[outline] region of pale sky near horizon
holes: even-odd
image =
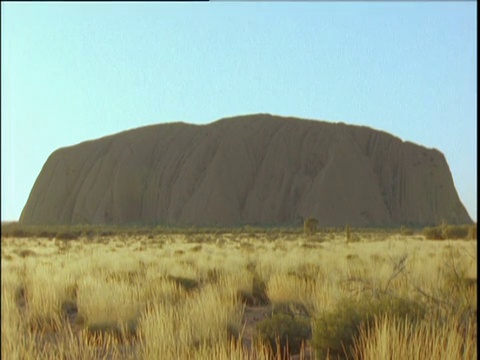
[[[203,124],[225,117],[255,113],[265,113],[367,126],[390,133],[404,140],[440,150],[446,157],[460,198],[472,218],[477,219],[477,2],[305,2],[115,3],[56,3],[1,2],[1,221],[18,220],[36,179],[49,155],[56,149],[140,126],[176,121]]]

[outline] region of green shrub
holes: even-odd
[[[442,229],[439,227],[427,227],[423,229],[423,234],[427,240],[444,240],[443,234],[442,233]]]
[[[31,235],[28,232],[22,229],[14,229],[11,234],[12,237],[21,238],[29,237]]]
[[[476,225],[471,226],[463,225],[446,225],[444,222],[442,225],[435,227],[428,227],[423,229],[423,234],[425,238],[430,240],[465,239],[469,239],[476,238]]]
[[[477,240],[477,225],[475,222],[475,224],[469,227],[468,235],[468,239],[471,240]]]
[[[44,238],[53,239],[56,235],[56,233],[55,232],[46,230],[41,230],[43,231],[39,231],[36,235],[37,238]]]
[[[12,237],[21,238],[30,237],[30,231],[24,226],[23,226],[17,222],[12,222],[4,223],[2,222],[1,230],[1,234],[2,238]]]
[[[402,225],[400,231],[401,235],[406,236],[410,236],[414,234],[413,230],[405,227],[403,226]]]
[[[467,226],[458,226],[448,225],[450,226],[445,226],[443,230],[443,237],[446,239],[465,239],[468,237],[469,233],[469,227]]]
[[[105,230],[103,232],[102,230],[99,234],[100,237],[106,237],[113,236],[115,233],[113,231]]]
[[[58,232],[56,235],[56,239],[63,240],[74,240],[78,239],[81,234],[79,231],[61,231],[63,232]]]
[[[314,218],[310,217],[304,221],[304,233],[307,235],[311,235],[315,234],[317,230],[318,220]]]
[[[277,342],[280,347],[281,353],[284,354],[288,351],[289,354],[299,354],[303,342],[310,338],[311,334],[311,326],[309,320],[304,318],[297,318],[281,313],[277,313],[272,316],[260,322],[257,326],[257,332],[262,341],[266,342],[274,353],[278,351]]]
[[[362,325],[367,328],[372,326],[375,316],[383,316],[387,315],[394,316],[398,318],[406,318],[413,322],[424,317],[425,313],[424,305],[409,299],[383,295],[380,299],[365,295],[361,299],[356,301],[349,299],[345,299],[339,303],[334,311],[327,313],[320,314],[317,320],[314,332],[313,344],[316,349],[320,359],[325,359],[328,353],[332,357],[337,357],[344,358],[353,356],[355,338],[358,337]]]

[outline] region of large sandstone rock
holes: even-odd
[[[443,220],[451,224],[472,222],[458,196],[445,158],[441,152],[401,140],[386,133],[363,127],[259,114],[225,119],[206,125],[193,125],[182,123],[161,124],[136,129],[57,150],[48,159],[36,181],[20,219],[21,223],[32,224],[112,223],[117,224],[163,224],[221,226],[248,224],[278,225],[300,223],[302,218],[312,216],[317,218],[320,226],[361,226],[418,225],[436,224]]]

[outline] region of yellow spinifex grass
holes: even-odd
[[[390,317],[377,319],[373,328],[363,330],[356,344],[358,357],[364,359],[456,359],[475,358],[477,353],[474,315],[465,315],[465,309],[476,311],[477,291],[471,282],[477,278],[477,241],[427,241],[422,238],[379,233],[355,234],[359,241],[347,243],[344,234],[315,234],[310,237],[300,234],[267,233],[177,234],[137,235],[130,237],[120,234],[108,237],[61,241],[45,239],[2,239],[2,314],[2,359],[210,359],[271,359],[267,349],[261,342],[235,338],[254,330],[246,328],[246,307],[240,296],[253,292],[254,280],[264,284],[266,294],[273,305],[283,303],[303,303],[311,314],[310,320],[313,326],[319,314],[336,309],[340,300],[366,294],[389,292],[406,298],[420,300],[427,306],[427,317],[416,325]],[[64,311],[65,302],[77,306],[76,321],[71,323]],[[133,333],[118,340],[118,330]],[[308,353],[314,358],[316,353],[307,340]],[[92,335],[92,329],[100,329],[100,334]],[[403,268],[397,274],[396,267]]]
[[[1,299],[1,355],[2,359],[12,358],[13,359],[20,359],[28,356],[29,350],[23,336],[25,331],[20,314],[15,304],[15,283],[8,280],[8,278],[4,279],[2,274]]]
[[[96,323],[107,323],[118,322],[123,323],[135,317],[139,309],[138,308],[141,298],[139,288],[131,285],[123,281],[109,281],[98,277],[88,276],[83,279],[78,281],[78,298],[77,300],[78,306],[87,324]]]
[[[373,327],[367,330],[363,328],[360,333],[359,341],[356,345],[356,359],[409,359],[413,360],[438,359],[460,360],[465,359],[475,359],[477,355],[477,345],[476,328],[474,324],[474,319],[462,324],[460,318],[451,318],[441,324],[435,324],[424,322],[416,324],[390,317],[375,318]]]
[[[267,284],[268,289],[267,293],[269,298],[272,302],[293,302],[302,303],[307,299],[311,299],[315,290],[315,284],[311,281],[309,281],[298,276],[285,274],[275,274],[270,277]]]
[[[155,303],[151,309],[143,315],[140,321],[144,348],[144,359],[170,358],[181,359],[195,358],[199,351],[204,353],[206,348],[216,344],[226,349],[230,346],[227,331],[227,324],[239,325],[241,320],[241,311],[233,290],[226,284],[222,284],[216,287],[209,285],[201,292],[176,303]]]

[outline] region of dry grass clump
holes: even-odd
[[[24,339],[25,328],[22,322],[22,318],[17,306],[15,293],[17,292],[15,283],[9,279],[4,279],[2,275],[1,294],[2,303],[1,306],[1,355],[2,359],[12,358],[13,359],[19,359],[23,358],[29,354],[31,350]]]
[[[452,317],[443,323],[435,324],[424,322],[416,324],[392,316],[376,317],[370,327],[362,327],[354,349],[355,359],[389,359],[394,353],[396,358],[417,360],[430,359],[473,359],[477,357],[477,343],[476,326],[473,321],[469,322],[467,328],[463,331],[459,331],[458,320]]]
[[[295,275],[283,274],[274,274],[268,281],[267,293],[268,297],[273,303],[292,302],[304,303],[310,298],[315,290],[316,284],[314,280],[309,280]]]
[[[240,323],[241,313],[232,289],[223,286],[219,289],[208,284],[203,290],[181,301],[172,304],[156,303],[141,318],[141,330],[144,348],[144,354],[146,359],[163,358],[177,358],[181,359],[194,358],[199,349],[227,343],[227,336],[228,324],[235,323]],[[160,333],[162,341],[157,341]]]

